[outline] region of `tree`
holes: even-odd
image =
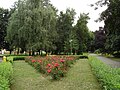
[[[73,30],[73,26],[72,26],[74,22],[74,18],[75,14],[76,14],[74,9],[66,9],[66,12],[64,13],[61,11],[59,16],[58,17],[56,28],[57,28],[58,38],[57,43],[56,41],[57,50],[55,51],[59,52],[57,53],[64,52],[64,49],[67,47],[63,46],[68,43],[69,43],[70,38],[69,35],[72,31]]]
[[[8,50],[9,46],[8,48],[8,44],[5,40],[5,39],[7,28],[9,16],[10,14],[8,9],[6,9],[0,8],[0,48],[7,48]]]
[[[94,32],[89,31],[88,39],[87,44],[87,51],[92,52],[96,51],[95,50],[95,36]]]
[[[119,28],[120,30],[119,24],[120,26],[120,11],[119,13],[120,5],[120,0],[102,0],[98,2],[97,1],[98,5],[104,6],[102,5],[106,5],[109,7],[104,11],[102,12],[100,17],[99,20],[104,20],[105,24],[104,28],[106,31],[106,46],[105,44],[108,53],[114,53],[115,51],[118,52],[120,51],[120,32]]]
[[[106,37],[105,30],[101,27],[100,26],[99,30],[94,32],[95,37],[94,44],[95,50],[99,49],[101,53],[102,52],[105,52],[106,51],[105,48]]]
[[[13,47],[18,48],[23,48],[21,49],[25,48],[25,43],[27,42],[25,42],[23,37],[24,35],[22,32],[23,27],[24,23],[23,19],[24,21],[24,15],[23,17],[24,11],[24,6],[23,8],[24,5],[23,4],[25,3],[19,0],[18,3],[14,3],[16,4],[14,8],[14,11],[11,16],[9,20],[8,26],[7,29],[7,34],[6,39],[9,43],[10,44],[10,48],[13,49]],[[21,8],[18,8],[19,7]]]
[[[64,52],[66,53],[70,53],[73,54],[71,53],[76,54],[79,48],[79,41],[78,41],[75,29],[73,27],[73,31],[72,29],[71,31],[68,38],[67,39],[64,43],[65,43],[64,46]]]
[[[37,51],[41,49],[46,50],[44,51],[52,50],[54,45],[54,41],[57,33],[56,33],[55,29],[56,23],[56,14],[57,10],[49,3],[49,0],[44,0],[46,1],[40,0],[30,0],[22,1],[24,0],[20,0],[15,4],[16,8],[9,21],[9,24],[7,32],[7,37],[6,37],[9,43],[11,43],[11,45],[12,49],[15,45],[16,48],[20,48],[23,50],[21,51],[27,50],[31,51],[32,50],[34,54],[34,51]],[[50,34],[53,33],[55,34]]]
[[[87,46],[89,33],[89,29],[88,29],[87,25],[89,18],[88,14],[82,13],[84,14],[80,14],[80,16],[78,20],[76,25],[75,26],[77,37],[79,41],[79,53],[83,53],[82,52],[87,50]]]

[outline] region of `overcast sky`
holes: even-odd
[[[99,23],[94,22],[94,20],[96,20],[99,16],[100,13],[106,9],[106,7],[100,8],[98,10],[94,10],[94,8],[89,6],[89,5],[94,3],[99,0],[50,0],[53,5],[60,11],[65,11],[67,7],[68,8],[72,8],[75,9],[76,13],[77,13],[76,18],[77,21],[79,15],[81,14],[79,13],[89,13],[89,17],[91,18],[88,23],[88,26],[91,31],[93,31],[98,30],[100,26],[104,26],[104,23],[103,22]],[[12,6],[14,2],[18,0],[0,0],[0,7],[6,8],[10,8],[11,6],[11,4]]]

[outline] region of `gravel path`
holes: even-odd
[[[111,59],[101,56],[95,54],[91,54],[89,55],[95,56],[100,60],[107,64],[108,65],[109,65],[114,68],[120,68],[120,62],[111,60]]]

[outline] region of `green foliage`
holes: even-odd
[[[19,57],[15,57],[14,56],[13,61],[20,60],[25,60],[25,57],[23,56],[17,56]]]
[[[6,38],[9,43],[10,43],[12,50],[14,46],[16,48],[21,48],[22,50],[23,51],[28,50],[37,51],[41,49],[44,50],[48,51],[49,50],[54,50],[54,41],[56,38],[56,34],[57,34],[55,30],[56,20],[56,10],[49,2],[49,0],[28,0],[24,1],[22,0],[18,0],[18,2],[16,4],[16,8],[14,12],[11,16],[9,20],[9,23],[7,31],[7,36]]]
[[[9,57],[11,56],[7,57],[7,61],[13,64],[13,57]]]
[[[0,90],[10,90],[9,85],[9,81],[4,77],[0,75]]]
[[[93,45],[95,50],[98,50],[99,48],[100,52],[105,52],[107,50],[105,48],[106,36],[105,30],[101,27],[99,27],[99,30],[95,31],[94,34],[95,37]]]
[[[70,46],[70,40],[73,39],[74,41],[74,37],[71,37],[73,33],[71,33],[75,30],[73,30],[73,26],[72,26],[74,22],[75,15],[76,13],[74,9],[68,9],[70,8],[66,9],[66,10],[65,14],[63,11],[61,11],[59,16],[58,17],[57,21],[56,28],[58,35],[58,37],[56,43],[57,48],[56,51],[57,52],[56,55],[59,51],[60,54],[60,52],[64,52],[65,50],[66,53],[70,52],[71,47]]]
[[[13,61],[21,60],[25,60],[25,57],[27,56],[16,56],[12,55],[14,56],[9,56],[7,57],[7,61],[12,63],[13,65]]]
[[[82,59],[88,59],[88,56],[86,55],[80,55],[79,58]]]
[[[120,52],[114,52],[113,55],[115,57],[120,58]]]
[[[13,72],[13,68],[11,63],[9,62],[4,62],[0,63],[0,90],[10,90],[9,87],[11,83]]]
[[[102,62],[96,58],[92,56],[90,56],[89,59],[91,66],[95,74],[102,85],[104,89],[105,90],[119,90],[120,88],[120,69],[114,68],[112,68],[106,65]]]
[[[112,54],[114,51],[118,51],[119,53],[120,49],[120,26],[119,28],[120,22],[120,18],[119,20],[120,14],[119,10],[120,6],[120,0],[99,0],[96,5],[101,6],[106,5],[108,6],[106,10],[102,12],[100,18],[99,17],[100,22],[102,20],[104,20],[105,25],[104,27],[106,34],[106,41],[105,48],[106,48],[108,53]]]
[[[7,27],[9,15],[9,10],[7,9],[0,8],[0,49],[3,48],[8,48],[7,43],[5,40],[6,33],[7,31]]]
[[[94,51],[95,54],[99,54],[100,53],[100,49],[98,49]]]
[[[18,2],[16,2],[13,13],[10,18],[9,21],[7,29],[7,33],[6,40],[9,42],[10,46],[11,49],[20,48],[24,51],[28,50],[30,52],[32,51],[33,53],[32,54],[34,55],[34,52],[37,51],[43,50],[46,52],[54,53],[57,54],[61,54],[59,53],[64,52],[67,54],[71,52],[71,54],[76,54],[76,53],[80,54],[84,51],[87,51],[89,47],[91,40],[91,36],[89,30],[88,32],[87,22],[89,19],[89,18],[88,14],[80,14],[79,20],[78,20],[76,25],[74,26],[76,27],[73,26],[76,12],[75,11],[74,9],[70,9],[68,8],[65,13],[61,11],[59,16],[58,14],[57,16],[57,11],[55,7],[51,4],[49,0],[28,0],[22,1],[24,0],[18,0]],[[70,40],[72,40],[71,44],[70,41]]]
[[[89,39],[91,38],[90,35],[89,30],[87,26],[88,20],[90,19],[88,15],[89,14],[82,13],[84,14],[80,14],[80,16],[78,20],[76,25],[75,26],[76,33],[79,44],[79,52],[77,53],[81,53],[87,50],[88,46],[88,42],[89,44],[91,40]]]
[[[64,51],[67,52],[65,51],[70,52],[71,52],[71,55],[73,52],[74,56],[77,52],[79,48],[79,41],[78,41],[75,29],[73,29],[73,31],[72,29],[69,35],[69,36],[65,42],[64,47]]]

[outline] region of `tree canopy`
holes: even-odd
[[[105,24],[104,28],[106,33],[106,46],[105,44],[107,51],[107,52],[112,53],[116,51],[119,52],[120,50],[120,26],[119,28],[120,22],[120,18],[119,20],[120,16],[120,11],[119,13],[120,5],[120,0],[101,0],[97,2],[96,5],[101,6],[107,5],[108,8],[104,11],[102,12],[100,17],[99,20],[104,20]]]
[[[14,10],[10,18],[9,19],[9,23],[8,23],[6,40],[9,42],[10,46],[11,49],[16,48],[21,48],[23,53],[23,51],[25,51],[29,50],[30,51],[38,51],[43,50],[47,52],[51,52],[57,54],[64,52],[64,54],[70,54],[70,52],[74,54],[77,53],[81,53],[84,51],[88,51],[89,45],[91,43],[92,37],[91,33],[88,28],[87,25],[89,18],[88,14],[82,13],[84,14],[80,14],[80,16],[77,22],[77,24],[74,24],[75,18],[76,13],[74,9],[67,8],[66,11],[66,12],[61,11],[59,15],[57,11],[57,9],[51,4],[49,0],[28,0],[22,1],[24,0],[18,0],[18,2],[16,2],[14,6]]]
[[[0,8],[0,48],[5,48],[6,47],[7,49],[7,42],[5,41],[5,37],[7,33],[6,34],[7,30],[8,20],[10,14],[8,9],[6,9]]]

